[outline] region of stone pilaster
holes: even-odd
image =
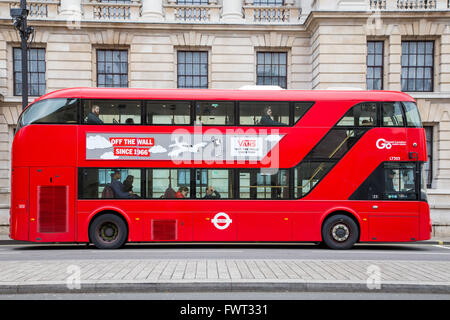
[[[394,26],[391,33],[389,37],[388,57],[388,72],[387,76],[388,78],[387,83],[388,85],[387,90],[401,91],[401,57],[402,53],[401,36],[398,27]]]

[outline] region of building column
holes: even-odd
[[[163,11],[163,1],[161,0],[142,0],[142,19],[146,21],[155,22],[162,22],[164,18]]]
[[[244,22],[243,11],[243,4],[242,0],[225,0],[227,1],[223,1],[222,22],[235,23],[242,23]]]
[[[62,16],[81,17],[81,0],[61,0],[60,9],[60,15]]]

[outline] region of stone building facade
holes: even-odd
[[[29,0],[29,23],[36,30],[32,40],[30,75],[31,83],[30,102],[41,94],[68,87],[121,86],[151,88],[176,88],[182,86],[199,86],[212,89],[235,89],[245,85],[266,84],[277,84],[289,89],[311,90],[343,87],[405,91],[416,99],[427,131],[430,154],[428,185],[435,235],[450,234],[450,7],[449,0],[171,0]],[[19,6],[19,0],[0,0],[0,225],[8,225],[10,189],[10,154],[15,125],[21,110],[19,65],[15,58],[21,41],[9,15],[10,8]],[[188,56],[180,52],[191,54],[201,52],[198,70],[193,67],[190,77],[180,74],[180,65],[190,63]]]

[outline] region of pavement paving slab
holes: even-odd
[[[260,259],[229,260],[225,259],[171,259],[147,260],[143,259],[113,260],[5,261],[0,264],[0,294],[27,293],[47,293],[64,292],[68,293],[95,292],[181,292],[220,291],[224,292],[241,291],[265,291],[276,292],[297,291],[376,292],[450,293],[450,262],[442,261],[426,261],[338,260]]]

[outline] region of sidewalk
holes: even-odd
[[[339,292],[386,292],[441,293],[450,294],[450,262],[407,261],[307,260],[250,259],[236,260],[187,260],[156,259],[152,260],[109,260],[9,261],[0,263],[0,294],[27,293],[144,292],[200,292],[272,291],[279,292],[294,291],[299,292],[316,291]]]

